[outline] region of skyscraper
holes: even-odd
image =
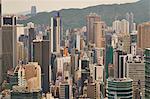
[[[11,69],[16,66],[17,62],[16,57],[16,46],[17,42],[16,35],[16,17],[14,16],[4,16],[2,22],[2,36],[1,34],[2,38],[2,64],[3,76],[5,79],[7,70]]]
[[[93,31],[94,38],[93,39],[96,47],[100,48],[104,48],[105,47],[104,44],[103,29],[102,31],[103,27],[103,26],[101,22],[99,20],[98,22],[94,22],[93,25],[93,29],[94,33]]]
[[[132,33],[130,35],[131,42],[130,40],[131,46],[131,54],[135,56],[136,55],[137,47],[137,31],[132,31]]]
[[[126,53],[124,53],[124,52],[120,50],[116,50],[115,52],[114,50],[114,54],[113,57],[114,55],[113,59],[113,63],[115,67],[115,72],[114,75],[115,73],[115,78],[124,78],[125,76],[125,63],[124,65],[125,61],[125,57]]]
[[[0,0],[0,28],[2,26],[1,24],[2,20],[1,22],[2,12],[2,6],[1,1],[3,0]]]
[[[149,99],[150,97],[150,83],[149,85],[150,81],[150,71],[149,73],[150,69],[149,66],[150,68],[150,58],[149,60],[150,54],[150,48],[146,48],[144,53],[145,57],[145,99]]]
[[[137,41],[138,48],[145,49],[145,48],[149,48],[150,46],[150,38],[149,40],[150,34],[150,22],[144,22],[146,23],[139,24],[138,27]]]
[[[49,65],[50,61],[49,58],[50,60],[49,51],[49,41],[45,40],[34,40],[33,43],[33,60],[34,62],[38,62],[41,67],[42,73],[42,90],[44,93],[49,92]]]
[[[101,99],[100,96],[100,84],[98,83],[89,83],[87,86],[87,97],[91,99]]]
[[[51,52],[60,52],[60,35],[62,31],[60,30],[62,30],[61,27],[61,20],[59,12],[58,12],[56,17],[52,17],[51,20],[51,30],[50,41],[51,45],[50,43],[51,48],[50,46],[51,49]]]
[[[142,98],[142,99],[146,99],[144,98],[145,96],[145,66],[144,62],[139,60],[140,61],[133,61],[125,63],[127,64],[127,71],[126,69],[127,73],[126,72],[127,76],[125,77],[130,78],[133,80],[133,99],[137,99],[136,96],[138,95],[143,97]],[[136,91],[137,89],[139,92],[137,95]]]
[[[126,19],[129,23],[129,32],[131,33],[134,29],[134,14],[132,12],[128,12],[127,14],[126,12]]]
[[[59,93],[60,91],[59,98],[60,99],[70,99],[71,98],[70,95],[70,85],[66,83],[62,83],[60,86]]]
[[[94,23],[96,22],[100,22],[100,16],[99,16],[95,13],[90,13],[86,18],[87,32],[87,41],[91,43],[94,43]]]
[[[35,16],[37,12],[36,10],[36,6],[32,6],[31,9],[31,16]]]
[[[117,33],[120,33],[121,31],[121,24],[120,20],[115,20],[112,25],[113,30]]]
[[[29,32],[28,37],[28,41],[29,39],[28,44],[28,61],[31,62],[33,57],[33,48],[32,47],[33,41],[36,37],[35,30],[33,24],[34,23],[29,23],[29,25],[28,23],[29,27],[28,34]]]
[[[113,23],[113,30],[117,33],[121,33],[127,35],[125,34],[129,34],[129,22],[127,20],[123,19],[121,21],[119,20],[115,20]]]
[[[121,33],[126,34],[124,35],[129,35],[129,22],[127,20],[123,19],[121,21]]]

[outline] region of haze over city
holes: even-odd
[[[140,0],[2,0],[3,6],[3,10],[4,14],[11,13],[11,14],[18,13],[26,11],[29,11],[31,6],[35,5],[36,7],[37,5],[37,11],[41,12],[42,11],[50,11],[63,9],[70,8],[83,8],[85,7],[98,5],[103,4],[115,4],[130,3],[135,2]]]

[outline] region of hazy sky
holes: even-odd
[[[5,14],[11,13],[11,14],[25,11],[29,11],[32,5],[33,5],[37,6],[37,10],[40,11],[48,11],[57,10],[65,8],[83,8],[88,6],[92,6],[102,4],[111,4],[118,3],[118,4],[122,3],[126,3],[135,2],[139,0],[2,0],[3,12]]]

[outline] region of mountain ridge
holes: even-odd
[[[59,10],[60,14],[62,18],[62,22],[64,27],[64,29],[73,28],[84,26],[86,25],[86,18],[85,20],[86,15],[87,15],[92,12],[95,13],[96,13],[101,16],[102,20],[106,22],[108,24],[106,25],[111,25],[112,21],[114,21],[116,17],[119,19],[125,18],[126,13],[129,12],[133,12],[133,13],[135,16],[135,22],[137,23],[141,23],[150,20],[150,0],[140,0],[140,1],[132,3],[120,4],[105,4],[93,6],[88,7],[84,8],[77,8],[63,9]],[[39,13],[35,16],[23,21],[19,21],[19,23],[25,24],[29,22],[33,22],[37,24],[50,24],[50,16],[51,17],[55,14],[56,10],[55,11],[49,12],[41,12]],[[49,21],[47,21],[48,19]]]

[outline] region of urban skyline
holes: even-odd
[[[38,13],[37,5],[31,6],[29,14],[22,15],[14,14],[2,15],[1,7],[4,5],[0,0],[0,99],[150,99],[150,24],[149,20],[145,17],[148,13],[150,1],[148,0],[139,1],[134,3],[110,6],[104,5],[89,8],[84,10],[78,9],[77,12],[72,10],[67,13],[63,13],[63,11],[54,11],[51,15],[47,14],[47,18],[42,16],[46,13]],[[143,14],[139,14],[144,20],[137,22],[140,18],[137,11],[142,8],[146,9]],[[20,1],[15,0],[13,3],[17,4]],[[72,28],[70,25],[73,24],[78,24]],[[139,9],[137,10],[129,10],[132,9]],[[107,14],[112,17],[109,18]],[[108,26],[108,19],[110,23]],[[34,2],[39,2],[35,0]]]

